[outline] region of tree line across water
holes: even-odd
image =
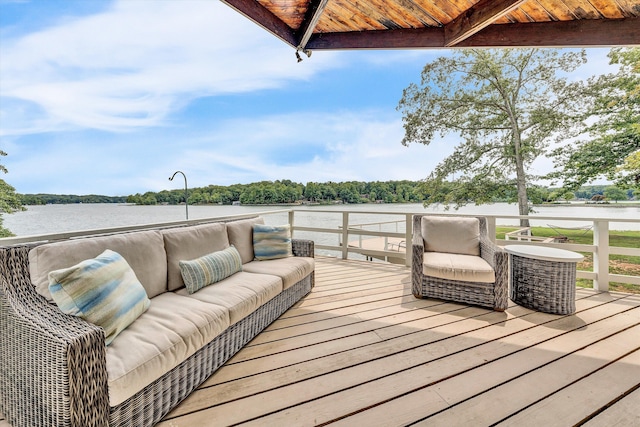
[[[359,181],[318,183],[309,181],[306,185],[288,180],[278,180],[226,186],[212,185],[188,189],[188,204],[193,205],[220,204],[229,205],[236,203],[252,205],[259,205],[315,203],[323,204],[342,203],[420,203],[425,201],[430,195],[423,181],[387,181],[363,182]],[[23,205],[63,204],[78,203],[132,203],[141,205],[180,204],[185,202],[185,189],[175,189],[124,196],[80,195],[32,194],[19,195]],[[530,202],[534,204],[550,203],[574,200],[615,201],[633,199],[633,193],[614,186],[584,186],[574,192],[569,192],[556,188],[534,187],[530,193]],[[494,202],[513,202],[516,194],[495,198]]]

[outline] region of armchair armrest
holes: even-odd
[[[307,257],[314,257],[314,241],[310,240],[296,239],[292,239],[292,251],[294,256]]]
[[[0,248],[0,358],[4,361],[0,365],[0,409],[15,427],[33,425],[42,420],[48,420],[53,425],[76,426],[106,426],[108,422],[109,406],[106,364],[106,351],[103,330],[76,317],[67,315],[36,292],[30,281],[28,269],[28,246]]]
[[[508,254],[500,247],[491,241],[486,234],[481,233],[480,238],[480,256],[494,269],[495,275],[495,307],[498,311],[507,309],[508,299]]]
[[[422,298],[423,263],[424,247],[424,241],[421,233],[420,220],[420,216],[414,216],[413,222],[412,241],[412,264],[411,262],[412,292],[416,298]]]

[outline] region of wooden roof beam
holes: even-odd
[[[312,0],[306,12],[305,17],[297,33],[299,40],[297,46],[297,50],[305,50],[308,42],[313,34],[313,32],[328,3],[328,0]]]
[[[539,23],[494,24],[457,44],[453,48],[470,47],[581,47],[640,46],[640,18],[627,18],[616,20],[594,20],[554,21]],[[444,28],[425,28],[423,29],[409,29],[332,33],[314,34],[306,47],[313,50],[366,49],[398,49],[445,48]]]
[[[475,34],[518,7],[528,0],[482,0],[461,14],[444,27],[445,47],[452,47]]]
[[[293,47],[298,46],[298,40],[294,32],[290,27],[257,1],[253,0],[220,0],[252,21]]]

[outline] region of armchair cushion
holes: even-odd
[[[425,252],[442,252],[446,253],[479,256],[480,254],[480,241],[479,220],[475,218],[423,216],[421,220],[421,233],[424,240],[424,248]]]
[[[495,283],[495,273],[492,267],[483,259],[477,256],[436,252],[425,252],[423,256],[423,275],[444,279],[468,282]]]

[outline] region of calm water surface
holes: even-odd
[[[29,206],[27,211],[3,215],[4,226],[19,236],[33,235],[154,223],[176,221],[185,219],[185,206],[144,206],[112,204],[71,204],[61,205]],[[296,212],[295,219],[297,225],[336,228],[342,224],[342,216],[338,213],[313,213],[313,211],[337,211],[346,210],[366,213],[351,215],[351,223],[367,223],[383,221],[392,221],[404,219],[402,213],[442,213],[447,211],[440,207],[425,208],[420,204],[368,204],[362,205],[302,206],[295,208],[304,212]],[[620,207],[611,206],[536,207],[537,213],[532,216],[532,225],[545,226],[550,224],[569,227],[591,224],[588,222],[576,222],[572,217],[619,219],[640,219],[640,207]],[[193,219],[232,215],[283,209],[277,206],[189,206],[189,218]],[[517,205],[499,204],[478,206],[465,206],[458,211],[450,210],[450,213],[481,215],[517,215]],[[621,230],[640,230],[640,223],[611,222],[610,228]],[[272,224],[286,222],[287,218],[286,213],[268,215],[266,222]],[[565,220],[535,220],[536,215],[568,218]],[[499,219],[497,224],[506,225],[517,225],[517,220]],[[398,212],[397,216],[379,216],[371,212]],[[396,224],[389,224],[382,229],[388,230],[396,230]],[[397,230],[403,232],[404,228]]]

